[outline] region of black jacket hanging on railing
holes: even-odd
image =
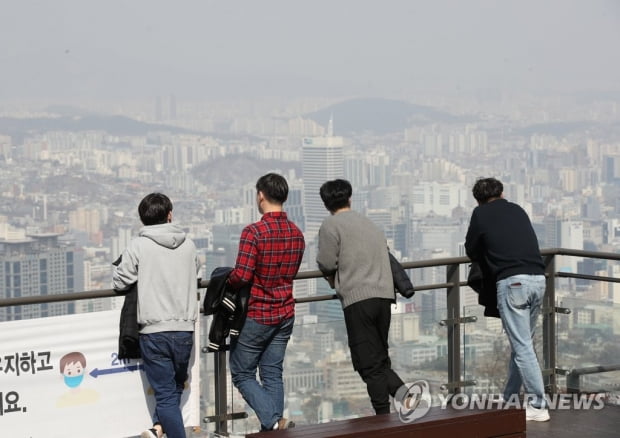
[[[119,323],[119,331],[118,354],[118,359],[139,359],[141,356],[139,345],[139,325],[137,319],[137,308],[138,300],[137,285],[134,284],[126,290],[121,291],[115,290],[118,295],[124,295],[124,302],[121,311]],[[112,264],[117,266],[122,261],[122,256],[119,256]]]
[[[138,297],[136,285],[134,284],[127,291],[123,291],[124,296],[124,302],[121,311],[119,326],[119,338],[118,359],[139,359],[141,356],[139,345],[139,325],[137,321],[137,301]]]
[[[403,297],[407,298],[411,298],[415,293],[414,288],[410,279],[405,270],[402,266],[400,262],[388,251],[390,263],[394,285],[395,290],[400,293]]]
[[[214,315],[210,327],[208,337],[209,341],[207,347],[209,351],[219,351],[225,343],[226,339],[229,335],[235,337],[239,335],[244,324],[247,313],[248,302],[250,294],[251,284],[248,284],[237,290],[233,289],[226,281],[233,269],[229,267],[217,267],[212,272],[203,303],[203,311],[205,315]]]
[[[497,293],[495,280],[487,269],[478,262],[472,262],[470,265],[470,269],[467,280],[467,285],[478,293],[478,303],[484,307],[484,316],[493,317],[500,317],[499,311],[497,307]]]

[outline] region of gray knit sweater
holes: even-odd
[[[343,308],[360,301],[371,298],[383,298],[394,300],[395,296],[386,240],[382,231],[369,219],[357,212],[351,210],[347,210],[328,217],[323,222],[319,231],[319,245],[317,257],[317,263],[320,270],[326,275],[335,274],[335,286],[336,292],[341,301]]]

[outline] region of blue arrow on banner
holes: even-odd
[[[142,364],[137,364],[135,365],[130,365],[121,367],[117,367],[106,369],[101,369],[95,368],[89,373],[92,377],[96,378],[101,375],[114,374],[116,373],[131,372],[144,369]]]

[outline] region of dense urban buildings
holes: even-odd
[[[254,182],[259,175],[272,170],[286,175],[291,188],[286,210],[305,232],[308,245],[301,270],[315,270],[316,232],[326,213],[317,191],[323,181],[343,176],[354,184],[353,206],[383,228],[391,250],[403,261],[463,256],[463,241],[474,202],[470,188],[479,176],[495,176],[505,183],[505,197],[523,205],[530,216],[542,248],[568,248],[612,252],[620,250],[620,118],[615,101],[595,100],[585,103],[567,99],[557,102],[540,101],[537,114],[521,111],[530,101],[453,100],[439,107],[410,105],[398,129],[387,129],[378,118],[365,117],[357,121],[345,113],[353,108],[372,115],[375,107],[389,105],[389,100],[361,100],[306,103],[280,102],[271,120],[247,101],[222,114],[178,97],[167,107],[162,100],[127,103],[114,119],[103,115],[97,124],[81,127],[79,110],[68,119],[50,109],[22,110],[3,109],[5,123],[0,122],[0,298],[109,289],[111,263],[140,228],[135,203],[147,192],[162,190],[174,201],[174,220],[190,232],[199,250],[205,279],[215,267],[233,264],[242,226],[257,219]],[[339,302],[331,301],[297,305],[297,324],[286,359],[285,375],[290,416],[302,422],[370,413],[363,388],[349,362]],[[584,362],[579,352],[580,341],[589,345],[587,364],[618,360],[620,285],[562,278],[557,285],[558,302],[571,309],[571,314],[559,316],[560,363]],[[395,304],[391,336],[395,366],[408,380],[424,377],[437,387],[446,382],[446,330],[437,323],[445,318],[446,294],[427,290]],[[462,288],[463,314],[479,316],[478,322],[465,328],[463,355],[466,377],[475,377],[480,388],[501,388],[504,368],[487,360],[505,353],[498,321],[482,317],[474,292]],[[0,309],[0,321],[117,308],[116,300],[96,300]],[[619,264],[558,256],[557,270],[614,277],[620,274]],[[295,282],[295,296],[299,298],[333,293],[321,278]],[[445,267],[410,270],[415,285],[445,282]],[[588,383],[608,388],[615,373],[593,375]],[[18,118],[28,127],[20,130],[5,121]],[[233,409],[244,410],[243,403],[236,394]]]

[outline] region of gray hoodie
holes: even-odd
[[[194,331],[194,326],[198,313],[197,274],[199,268],[195,245],[182,229],[170,223],[156,225],[145,226],[139,231],[139,236],[131,241],[123,253],[121,262],[113,270],[113,287],[117,290],[126,290],[137,281],[138,299],[138,321],[142,334],[170,331]]]

